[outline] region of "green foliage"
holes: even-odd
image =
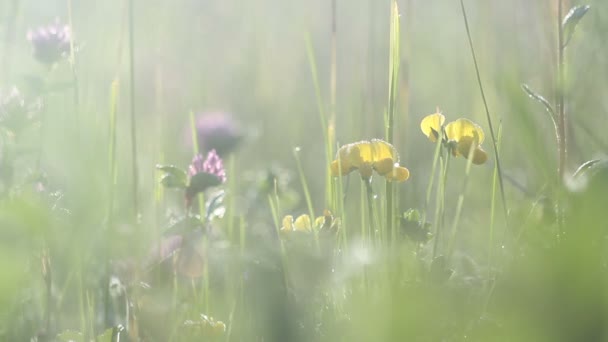
[[[571,8],[569,12],[566,15],[563,20],[562,25],[564,32],[564,41],[563,46],[566,47],[570,41],[574,33],[577,26],[582,19],[591,7],[588,5],[579,5]]]
[[[606,340],[608,262],[605,206],[608,189],[608,165],[602,156],[607,144],[604,94],[608,88],[607,59],[608,8],[599,0],[573,7],[563,19],[556,16],[559,2],[468,0],[459,13],[457,3],[419,0],[405,1],[293,2],[276,0],[245,2],[186,0],[149,6],[137,1],[70,1],[63,3],[18,0],[0,6],[0,196],[0,341],[461,341],[597,341]],[[245,129],[241,149],[221,156],[222,173],[210,174],[202,166],[183,169],[198,152],[197,114],[229,110]],[[26,34],[56,17],[71,25],[70,53],[48,66],[36,62]],[[557,174],[556,128],[569,133],[564,180]],[[420,123],[438,105],[457,123],[433,125]],[[563,33],[562,63],[555,63],[557,27]],[[587,12],[584,37],[567,49]],[[471,168],[484,133],[486,150]],[[494,215],[500,199],[501,195],[505,215]],[[554,127],[543,116],[532,113],[547,110]],[[496,137],[491,124],[501,122]]]

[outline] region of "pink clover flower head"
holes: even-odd
[[[204,160],[201,154],[197,154],[193,159],[188,170],[188,176],[189,180],[185,195],[187,205],[190,206],[195,195],[202,192],[211,187],[220,185],[226,181],[226,175],[222,160],[214,149],[208,152],[208,153],[206,158]]]

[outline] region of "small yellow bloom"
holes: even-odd
[[[438,137],[441,137],[442,133],[442,128],[445,121],[445,116],[438,112],[437,113],[431,114],[425,117],[422,121],[420,126],[422,131],[432,142],[436,142]]]
[[[399,166],[397,153],[394,147],[390,144],[377,138],[370,141],[364,141],[348,144],[341,147],[338,151],[336,159],[330,165],[332,176],[345,175],[357,169],[358,169],[363,179],[370,179],[374,170],[380,175],[385,177],[390,181],[396,181],[401,182],[409,179],[409,172],[406,167]]]
[[[303,214],[298,217],[294,222],[293,215],[286,215],[282,220],[283,225],[280,230],[281,234],[285,234],[293,232],[311,232],[312,229],[311,224],[311,220],[309,215]]]
[[[440,136],[444,143],[450,150],[454,156],[462,156],[468,159],[470,151],[472,154],[472,162],[475,164],[483,164],[488,160],[487,153],[480,147],[484,139],[484,133],[480,126],[470,120],[462,118],[455,121],[451,122],[444,126],[445,118],[441,113],[435,113],[427,116],[421,121],[421,130],[432,142],[436,142]]]
[[[334,218],[332,214],[329,210],[325,210],[322,216],[317,217],[314,221],[314,225],[309,215],[305,214],[299,216],[295,221],[292,215],[286,215],[282,221],[283,226],[280,229],[280,233],[282,237],[287,237],[296,232],[305,233],[311,233],[316,232],[320,233],[329,232],[335,232],[339,229],[340,223],[339,218]]]

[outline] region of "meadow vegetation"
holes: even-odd
[[[608,46],[608,4],[603,0],[492,1],[486,0],[165,1],[3,0],[0,4],[0,341],[608,341],[608,226],[603,218],[608,189],[608,140],[601,131],[608,126]]]

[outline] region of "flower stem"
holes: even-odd
[[[558,142],[559,162],[558,168],[559,182],[563,180],[565,173],[565,169],[567,154],[566,141],[566,117],[564,105],[564,43],[564,38],[562,22],[563,12],[563,0],[557,0],[558,4],[558,15],[557,19],[558,39],[558,53],[557,76],[556,96],[557,100],[558,122],[558,134],[557,138]]]
[[[438,256],[439,242],[442,232],[444,224],[445,218],[444,211],[445,213],[445,188],[447,183],[447,179],[449,166],[450,156],[450,152],[446,150],[446,158],[441,157],[441,164],[443,167],[440,181],[438,182],[436,202],[435,223],[436,227],[435,232],[432,259],[433,260]]]
[[[397,91],[397,87],[399,80],[399,64],[400,60],[399,53],[400,53],[399,46],[399,12],[397,2],[393,1],[391,5],[390,20],[389,65],[389,85],[388,108],[386,124],[386,139],[389,144],[394,144],[394,126],[396,106]],[[394,222],[394,188],[393,183],[387,180],[386,183],[386,233],[390,232],[392,240],[394,241],[396,233]]]
[[[136,110],[135,101],[135,78],[134,41],[134,0],[129,0],[128,5],[129,41],[129,67],[130,89],[130,121],[131,127],[130,136],[131,140],[132,174],[133,181],[132,190],[132,197],[135,223],[138,221],[139,208],[138,197],[138,173],[137,150]]]
[[[368,235],[369,241],[373,241],[372,240],[374,229],[374,223],[373,206],[373,202],[374,198],[373,191],[371,184],[371,178],[367,179],[364,179],[363,181],[366,187],[367,193],[367,200],[368,214],[369,226]]]
[[[492,144],[495,155],[495,166],[497,170],[504,215],[506,224],[508,230],[509,224],[508,213],[503,178],[503,174],[498,151],[497,140],[493,126],[492,121],[483,86],[481,79],[478,63],[472,40],[466,11],[463,0],[460,0],[461,8],[470,50],[472,57],[476,74],[476,76],[485,110],[487,120],[492,140]]]

